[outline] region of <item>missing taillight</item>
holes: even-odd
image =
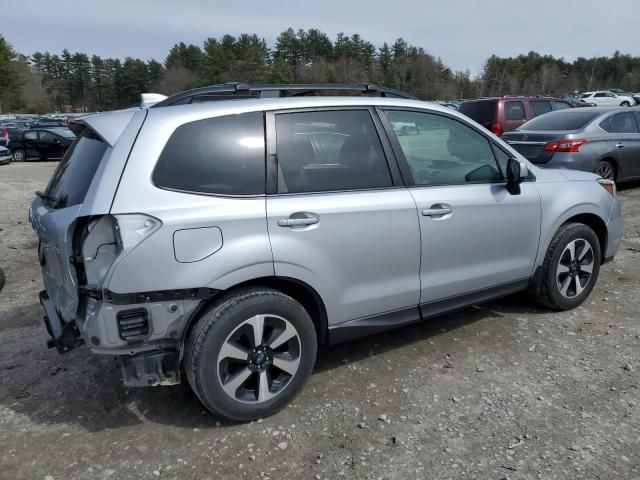
[[[588,141],[581,139],[575,140],[565,140],[553,141],[546,144],[544,148],[545,151],[557,152],[570,153],[574,153],[579,152],[580,147]]]

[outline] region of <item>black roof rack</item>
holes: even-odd
[[[252,84],[233,82],[188,90],[174,95],[152,106],[152,108],[171,106],[205,101],[237,99],[262,98],[272,98],[294,96],[305,96],[314,95],[320,92],[357,92],[364,95],[409,99],[416,99],[412,95],[395,89],[362,83],[348,84]]]

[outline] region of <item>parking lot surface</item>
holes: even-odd
[[[47,338],[37,295],[42,286],[37,256],[37,240],[27,221],[27,209],[35,190],[43,189],[56,163],[35,163],[0,165],[0,266],[6,273],[6,285],[0,293],[0,479],[123,479],[146,478],[187,479],[251,478],[446,479],[640,479],[640,184],[620,189],[626,231],[616,260],[602,268],[598,285],[585,305],[573,311],[558,313],[540,308],[524,294],[465,309],[425,323],[320,351],[315,373],[292,405],[273,417],[247,424],[228,423],[206,412],[186,385],[130,390],[121,385],[116,361],[95,357],[84,346],[64,356],[45,348]]]

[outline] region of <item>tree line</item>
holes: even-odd
[[[357,34],[348,35],[341,33],[333,40],[318,29],[296,30],[290,28],[281,32],[272,48],[257,34],[226,35],[206,39],[202,46],[180,42],[171,49],[163,62],[127,57],[123,59],[103,57],[65,50],[60,54],[38,51],[29,56],[17,52],[0,35],[0,111],[49,112],[53,111],[74,112],[107,110],[136,105],[142,92],[155,92],[170,94],[190,88],[232,81],[282,83],[344,83],[359,82],[374,83],[407,91],[422,99],[449,99],[514,94],[562,93],[615,87],[636,91],[640,90],[640,58],[616,52],[610,57],[579,58],[572,62],[535,52],[507,58],[491,56],[480,73],[474,76],[468,71],[455,71],[420,47],[415,46],[400,38],[377,47]]]

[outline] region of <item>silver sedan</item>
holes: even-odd
[[[604,178],[621,182],[640,178],[640,110],[625,108],[590,107],[552,112],[533,119],[514,131],[503,134],[504,139],[530,161],[540,166],[554,168],[573,169],[594,172]]]

